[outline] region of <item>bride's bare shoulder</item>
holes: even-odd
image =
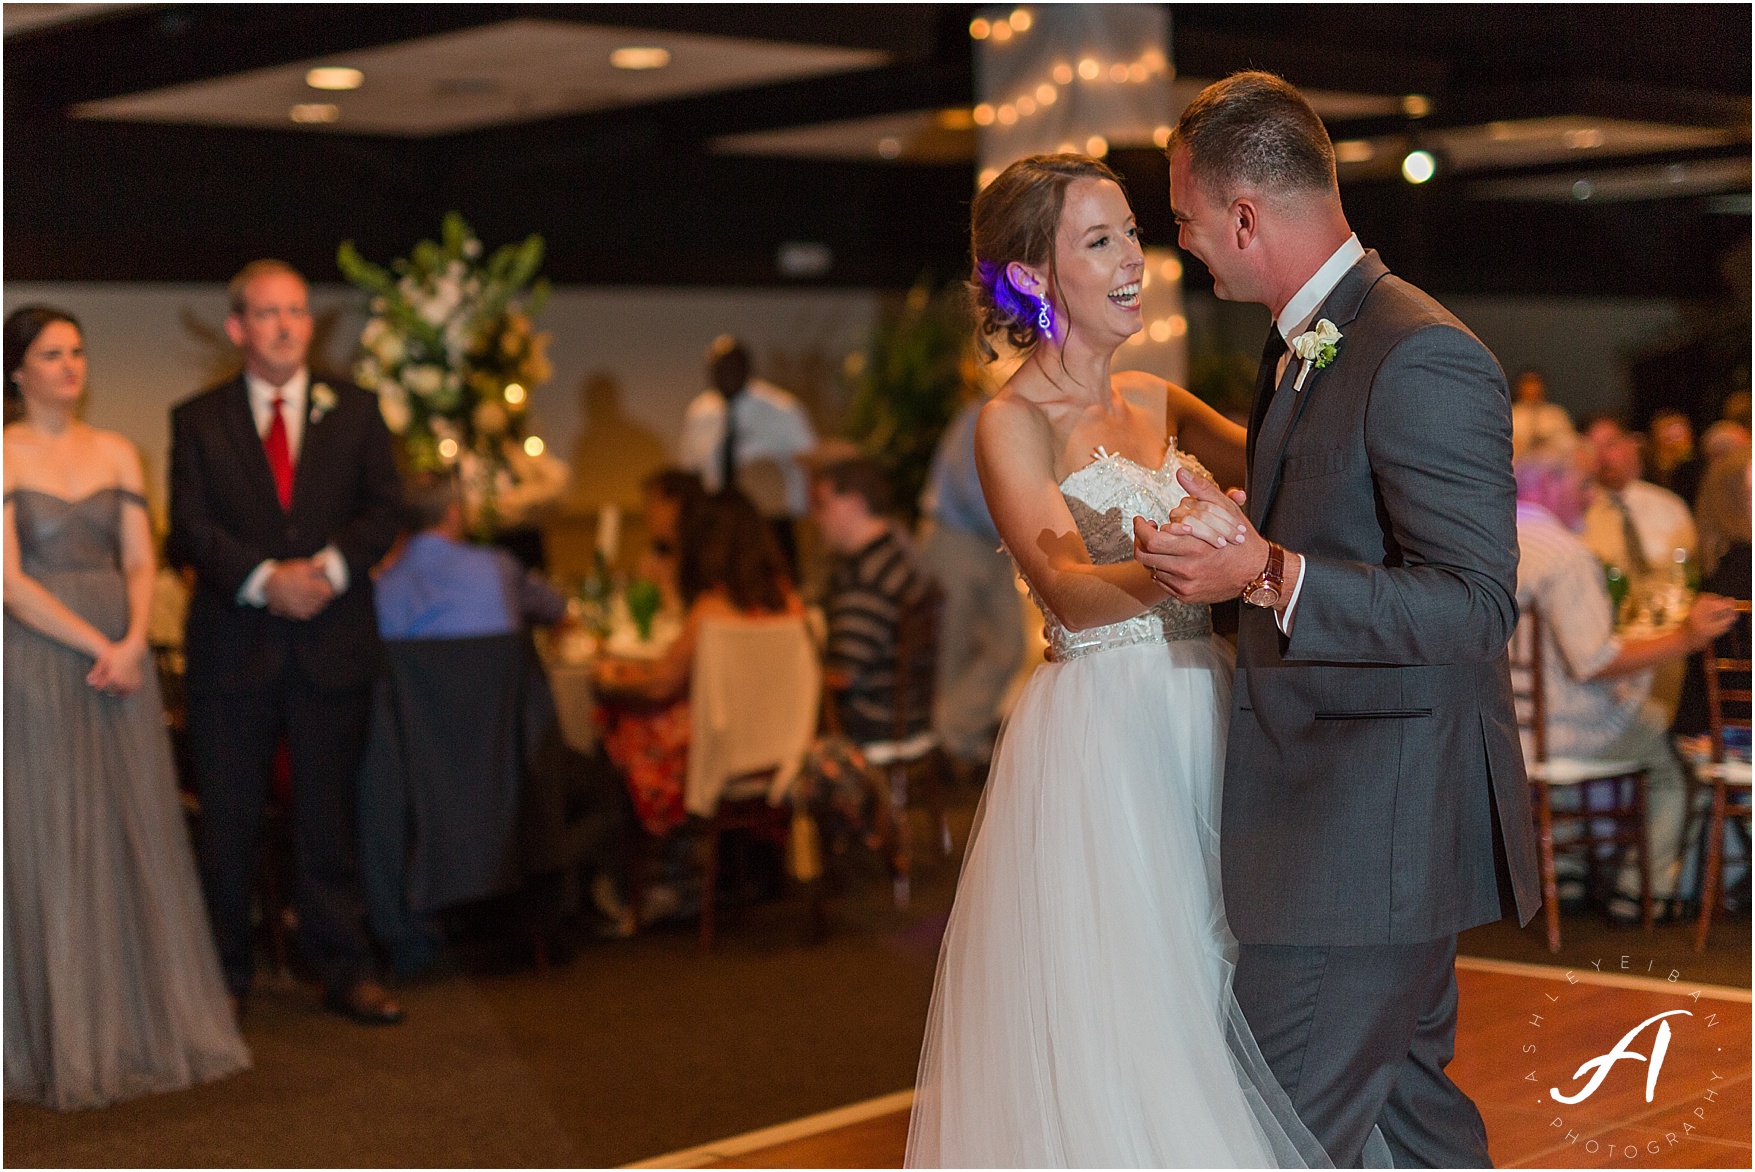
[[[978,457],[988,453],[991,457],[1005,456],[1008,460],[1029,459],[1033,453],[1041,453],[1052,464],[1052,427],[1043,407],[1009,384],[992,396],[982,408],[976,423],[976,442]]]

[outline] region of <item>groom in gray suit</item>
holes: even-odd
[[[1488,349],[1435,300],[1397,277],[1350,232],[1339,198],[1332,145],[1319,118],[1293,86],[1270,74],[1248,71],[1207,87],[1185,111],[1170,142],[1170,185],[1180,244],[1212,270],[1218,297],[1265,303],[1276,321],[1263,355],[1248,436],[1248,491],[1226,494],[1182,472],[1190,497],[1162,528],[1136,519],[1136,557],[1182,601],[1243,599],[1221,821],[1223,890],[1231,927],[1241,944],[1234,989],[1264,1055],[1302,1117],[1339,1167],[1357,1166],[1374,1128],[1380,1128],[1397,1166],[1489,1166],[1485,1129],[1475,1105],[1447,1076],[1457,1022],[1456,933],[1512,913],[1525,923],[1539,907],[1531,817],[1505,652],[1515,624],[1517,551],[1509,398],[1501,369]]]

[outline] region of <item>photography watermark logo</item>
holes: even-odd
[[[1591,972],[1568,970],[1561,992],[1542,992],[1543,1005],[1527,1013],[1522,1053],[1530,1064],[1524,1080],[1537,1090],[1537,1102],[1554,1111],[1549,1127],[1555,1144],[1575,1147],[1578,1161],[1670,1164],[1675,1150],[1703,1133],[1727,1082],[1717,1067],[1735,1069],[1736,1055],[1724,1053],[1723,1010],[1683,978],[1681,970],[1627,955],[1591,963],[1594,973],[1647,977],[1621,999],[1608,994]],[[1643,1080],[1643,1112],[1627,1094]],[[1666,1076],[1666,1063],[1678,1058],[1682,1073]],[[1654,998],[1674,997],[1673,1007],[1653,1003]],[[1662,1121],[1641,1125],[1643,1116]]]

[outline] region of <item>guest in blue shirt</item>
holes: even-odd
[[[940,440],[921,510],[935,523],[922,546],[922,557],[945,593],[945,601],[939,657],[934,726],[960,775],[981,777],[993,748],[1001,702],[1024,656],[1024,626],[1012,560],[1000,547],[1000,539],[987,508],[975,464],[974,441],[976,419],[985,400],[978,396],[953,419]]]
[[[473,637],[513,633],[526,622],[544,624],[559,621],[565,614],[565,600],[558,592],[526,572],[512,555],[503,549],[474,545],[464,540],[465,524],[461,496],[454,478],[434,476],[411,485],[406,496],[414,530],[396,561],[376,581],[374,591],[380,635],[387,640]]]

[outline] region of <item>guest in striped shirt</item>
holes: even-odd
[[[905,535],[886,517],[891,493],[883,471],[869,459],[849,456],[817,467],[811,485],[812,513],[830,550],[837,556],[825,602],[828,625],[824,672],[846,735],[860,745],[895,739],[895,695],[897,679],[897,628],[904,608],[919,597],[929,581]],[[921,702],[908,714],[903,739],[927,732],[931,715],[924,702],[929,680],[908,689]]]

